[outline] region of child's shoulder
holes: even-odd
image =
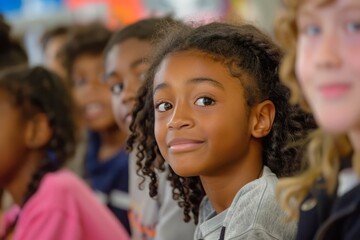
[[[236,201],[243,198],[257,196],[265,197],[265,198],[274,196],[276,184],[277,184],[278,180],[277,176],[271,171],[271,169],[266,166],[264,166],[263,170],[262,175],[261,177],[247,184],[240,189],[234,200],[235,201]]]
[[[77,188],[82,187],[82,180],[75,175],[75,174],[68,170],[63,169],[55,172],[49,173],[45,175],[40,186],[39,191],[43,191],[45,190],[50,192],[53,191],[57,192],[60,191],[64,192],[65,191],[70,191]]]
[[[55,172],[46,174],[43,178],[40,184],[38,191],[34,195],[29,201],[29,203],[35,204],[39,202],[43,207],[52,208],[61,208],[61,206],[64,206],[64,202],[75,202],[79,198],[83,198],[89,193],[86,193],[90,191],[84,182],[69,170],[60,170]]]
[[[275,193],[276,186],[278,179],[274,173],[267,167],[264,167],[263,174],[260,178],[244,186],[238,193],[234,199],[232,204],[229,210],[225,225],[227,226],[228,236],[236,236],[236,237],[249,234],[264,234],[267,236],[272,236],[276,239],[292,239],[296,228],[295,224],[284,225],[285,221],[285,215],[279,207],[276,200]]]

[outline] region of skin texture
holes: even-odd
[[[193,50],[170,54],[166,57],[160,65],[154,79],[155,135],[160,151],[165,160],[169,162],[173,170],[180,176],[200,176],[205,191],[217,212],[227,209],[238,190],[247,183],[259,177],[262,167],[260,138],[268,134],[271,128],[275,112],[274,105],[269,101],[261,102],[250,109],[246,104],[246,100],[244,96],[244,89],[240,80],[230,75],[227,67],[201,52]]]
[[[134,106],[137,93],[138,90],[143,83],[145,73],[149,67],[146,61],[147,57],[150,55],[151,47],[150,42],[141,40],[134,38],[130,38],[112,47],[106,57],[105,80],[112,91],[112,106],[114,115],[119,128],[128,130],[131,122],[131,113]]]
[[[45,50],[44,51],[45,62],[45,66],[49,69],[55,72],[63,78],[65,79],[66,77],[66,72],[64,68],[61,63],[60,58],[59,60],[58,54],[65,41],[66,37],[66,35],[62,36],[58,36],[53,38],[48,42]]]
[[[0,123],[2,127],[0,138],[0,186],[10,192],[15,202],[20,206],[23,202],[23,198],[33,173],[36,171],[40,160],[44,157],[43,148],[48,142],[50,140],[52,132],[48,123],[48,120],[45,114],[36,114],[29,119],[26,119],[22,113],[21,109],[15,107],[11,101],[9,95],[4,91],[0,89]]]
[[[301,87],[319,125],[326,131],[335,134],[348,134],[353,145],[356,149],[360,149],[360,100],[360,2],[355,0],[338,0],[320,7],[315,1],[308,1],[300,7],[297,23],[299,34],[297,50],[296,69],[296,73]]]

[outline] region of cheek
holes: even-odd
[[[95,90],[94,93],[95,94],[100,98],[103,102],[111,104],[111,92],[107,86],[108,85],[101,85],[97,88],[93,90]]]
[[[301,46],[298,50],[297,56],[295,62],[295,75],[298,82],[302,90],[307,94],[308,86],[310,81],[311,73],[311,54],[308,54],[306,50],[302,51],[302,50]]]
[[[83,89],[79,88],[74,88],[72,92],[74,99],[75,103],[79,106],[81,106],[85,104],[84,98]]]
[[[160,120],[155,117],[154,132],[155,138],[160,150],[162,154],[165,152],[166,144],[166,126],[163,121]]]
[[[359,46],[357,50],[355,49],[352,51],[348,51],[347,54],[348,67],[352,69],[354,72],[350,74],[353,74],[359,78],[360,78],[360,46]],[[358,44],[360,45],[360,43]]]
[[[121,112],[122,107],[121,103],[121,99],[119,95],[112,95],[111,98],[111,104],[113,113],[116,119],[116,121],[120,121],[120,119],[123,119],[121,118],[125,116],[122,116],[122,110]]]

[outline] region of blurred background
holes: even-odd
[[[0,12],[12,28],[12,34],[16,37],[21,40],[29,55],[30,64],[39,64],[43,62],[43,56],[39,40],[46,29],[61,25],[70,25],[76,23],[84,23],[98,21],[105,23],[110,29],[116,29],[145,17],[152,16],[161,16],[170,14],[176,18],[186,21],[204,23],[216,20],[238,21],[245,20],[254,24],[271,34],[272,30],[273,21],[280,6],[281,0],[0,0]]]

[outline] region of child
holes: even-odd
[[[11,27],[5,20],[1,14],[0,16],[0,70],[4,70],[6,69],[24,65],[24,66],[28,64],[28,57],[26,52],[19,42],[11,36]],[[11,198],[8,193],[4,192],[0,186],[0,219],[3,212],[7,210],[11,206],[12,202]]]
[[[14,223],[9,225],[1,234],[1,239],[5,239],[7,235],[15,225],[14,239],[88,239],[128,239],[127,233],[111,214],[98,201],[84,183],[70,172],[61,168],[67,158],[73,153],[75,144],[75,132],[71,96],[61,80],[55,75],[40,67],[17,69],[2,73],[0,77],[0,126],[2,126],[0,142],[1,161],[0,174],[0,183],[3,188],[10,192],[15,202],[20,208],[20,212]]]
[[[300,103],[303,108],[312,111],[320,128],[310,136],[307,154],[307,167],[300,175],[280,181],[278,196],[282,205],[293,219],[299,219],[297,239],[360,239],[360,187],[359,183],[360,171],[360,60],[360,2],[356,0],[335,0],[333,1],[312,1],[293,1],[287,4],[283,17],[277,24],[277,31],[280,41],[288,51],[282,65],[281,72],[282,79],[292,89],[292,103]]]
[[[82,117],[83,125],[88,131],[87,149],[85,159],[85,176],[101,201],[108,206],[130,233],[128,217],[128,154],[124,148],[126,139],[128,135],[126,131],[121,131],[116,124],[112,111],[111,102],[111,94],[107,85],[101,81],[104,72],[103,65],[103,51],[112,33],[100,24],[91,24],[89,25],[79,26],[73,27],[69,33],[60,56],[66,67],[78,108]]]
[[[137,143],[139,172],[151,178],[150,190],[152,195],[156,195],[157,178],[153,168],[164,167],[164,159],[171,165],[169,177],[173,187],[173,196],[184,209],[185,221],[189,221],[192,215],[198,224],[194,239],[293,239],[296,231],[295,223],[284,224],[284,215],[277,205],[274,195],[274,188],[277,182],[277,176],[291,175],[299,169],[298,148],[285,148],[287,142],[300,138],[311,122],[311,118],[299,111],[299,109],[288,105],[288,89],[279,83],[277,72],[278,65],[281,55],[278,49],[268,37],[251,25],[238,26],[222,23],[214,23],[195,28],[183,27],[169,35],[155,56],[149,70],[144,88],[140,91],[131,128],[132,132],[129,144]]]
[[[66,81],[66,71],[63,66],[60,59],[59,55],[62,47],[66,40],[67,35],[69,31],[69,27],[63,26],[57,26],[57,27],[49,29],[44,33],[41,39],[41,43],[44,54],[44,65],[49,69],[53,71],[58,74]]]
[[[148,60],[152,51],[152,40],[162,26],[174,23],[174,20],[167,18],[152,18],[145,19],[130,25],[114,33],[105,50],[105,82],[112,88],[112,104],[115,117],[120,128],[128,132],[131,119],[131,114],[136,98],[137,91],[143,83],[145,73],[149,67]],[[136,173],[136,150],[130,154],[129,165],[129,174],[130,208],[129,217],[131,225],[132,239],[137,240],[166,239],[177,240],[192,239],[195,227],[194,223],[185,223],[182,219],[182,212],[180,208],[172,198],[171,193],[171,187],[168,181],[166,180],[167,172],[159,173],[159,185],[157,189],[160,196],[156,199],[151,198],[146,190],[140,190],[138,185],[141,180]]]

